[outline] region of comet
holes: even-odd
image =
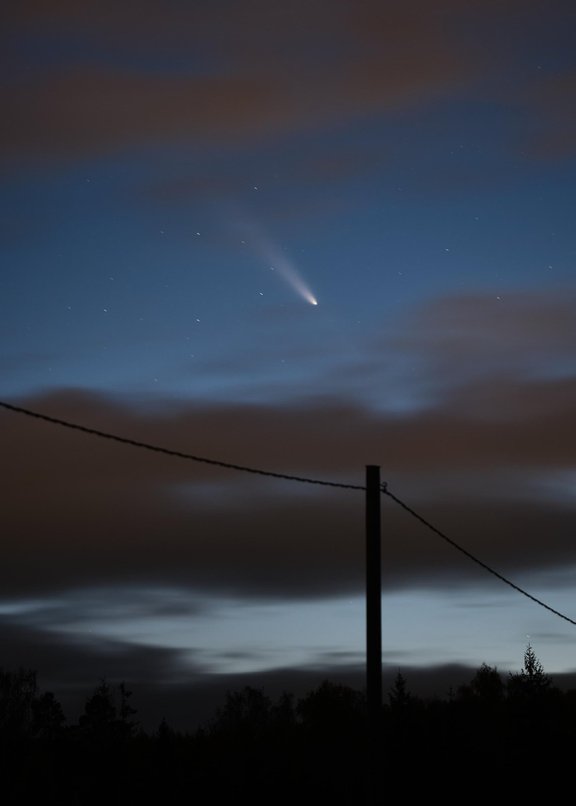
[[[270,266],[271,270],[276,271],[295,292],[303,299],[310,304],[314,306],[318,305],[317,299],[314,295],[293,264],[282,254],[276,254],[275,258],[270,252],[269,255],[273,259],[274,265]]]
[[[270,270],[276,272],[297,295],[312,306],[317,306],[318,302],[314,294],[293,263],[275,243],[253,223],[244,222],[239,225],[247,241],[251,247],[269,266]]]

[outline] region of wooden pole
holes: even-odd
[[[381,624],[381,528],[380,505],[381,491],[379,466],[369,465],[366,468],[366,680],[368,719],[372,731],[376,732],[380,717],[382,705],[382,647]]]

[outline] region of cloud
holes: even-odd
[[[107,641],[101,638],[97,641],[91,641],[89,635],[82,641],[28,626],[3,617],[0,620],[0,633],[3,649],[3,668],[18,666],[39,670],[42,675],[42,685],[46,688],[57,685],[63,689],[74,691],[92,679],[95,686],[101,677],[116,679],[128,676],[135,682],[148,683],[168,683],[181,675],[180,651],[165,648],[145,647],[121,642]],[[194,666],[187,652],[187,669],[190,680],[194,678]]]
[[[441,297],[429,301],[414,316],[412,324],[415,329],[413,339],[421,346],[424,342],[432,344],[431,349],[457,358],[465,353],[468,360],[489,358],[493,361],[498,359],[497,351],[513,359],[536,353],[537,360],[543,355],[572,354],[576,346],[576,323],[572,314],[576,303],[576,291],[567,289],[562,292],[530,292],[514,290],[509,293],[471,293]]]
[[[573,157],[576,149],[576,70],[562,70],[537,82],[527,94],[527,102],[532,104],[538,113],[538,125],[533,127],[528,145],[530,152],[540,157],[561,159],[567,157]]]
[[[251,598],[306,598],[360,592],[363,584],[363,493],[355,490],[337,490],[268,479],[138,450],[3,411],[0,420],[4,434],[2,481],[6,501],[1,514],[0,580],[5,594],[15,596],[77,587],[122,584],[190,587],[200,591]],[[572,426],[576,395],[576,381],[525,382],[509,386],[508,405],[493,409],[488,387],[484,388],[488,409],[455,407],[449,398],[442,406],[401,416],[334,401],[288,405],[200,406],[184,403],[136,409],[110,398],[70,391],[22,401],[28,408],[152,444],[257,468],[363,485],[365,464],[379,463],[391,490],[482,560],[511,575],[574,563],[573,544],[576,510],[574,498],[550,494],[540,484],[574,468],[576,444]],[[432,588],[487,580],[484,572],[384,498],[388,586]],[[523,401],[540,401],[526,408]]]
[[[214,709],[224,701],[225,690],[211,684],[202,669],[195,666],[190,652],[186,652],[186,658],[177,650],[137,645],[120,641],[90,640],[88,635],[84,640],[39,629],[0,617],[0,638],[2,645],[2,669],[13,670],[20,668],[36,670],[38,674],[38,684],[41,691],[52,691],[62,704],[69,724],[75,722],[82,711],[84,702],[103,678],[113,685],[123,682],[132,693],[138,720],[146,730],[155,731],[163,717],[167,717],[173,726],[192,730],[211,716]],[[206,693],[215,687],[216,693],[206,699]]]
[[[529,136],[540,154],[562,154],[569,150],[574,122],[567,109],[573,94],[573,76],[552,64],[536,82],[525,64],[527,51],[571,46],[558,37],[564,20],[568,30],[571,8],[564,0],[537,0],[528,6],[520,0],[443,0],[439,3],[366,0],[360,3],[295,0],[289,4],[259,0],[239,3],[160,3],[150,0],[140,4],[137,19],[129,2],[73,5],[65,0],[49,5],[30,0],[8,9],[4,15],[6,76],[0,94],[4,117],[0,141],[9,165],[23,165],[33,157],[64,159],[89,157],[165,146],[262,144],[262,140],[338,128],[409,110],[427,110],[436,100],[474,98],[524,110],[529,115]],[[316,168],[330,177],[343,169],[338,158]],[[513,136],[519,147],[525,145],[520,135]]]
[[[159,143],[213,142],[234,143],[241,139],[282,135],[344,123],[414,104],[419,105],[464,86],[479,67],[458,38],[459,4],[445,2],[440,10],[419,2],[413,10],[401,4],[301,2],[288,5],[276,3],[229,3],[217,10],[209,4],[145,4],[137,21],[126,3],[76,10],[63,3],[48,12],[35,3],[9,13],[11,36],[11,79],[1,92],[5,123],[0,140],[7,153],[66,157],[143,147]],[[34,58],[28,57],[31,41],[35,43]]]
[[[425,399],[439,401],[450,410],[452,417],[458,411],[487,416],[491,410],[501,420],[508,409],[513,417],[524,417],[536,408],[550,411],[557,406],[564,411],[563,400],[571,395],[574,373],[574,354],[576,350],[576,328],[573,315],[576,293],[569,287],[560,291],[525,292],[521,291],[456,294],[429,300],[403,318],[386,327],[375,339],[363,363],[350,369],[358,375],[364,373],[373,385],[387,366],[393,367],[401,383],[415,383],[422,389]]]

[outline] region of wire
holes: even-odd
[[[381,491],[424,525],[474,562],[515,590],[559,617],[576,626],[576,621],[566,616],[524,590],[518,586],[477,558],[438,529],[392,493],[388,489],[386,485],[382,485]]]
[[[0,406],[6,409],[71,429],[121,443],[167,455],[229,469],[296,482],[346,489],[364,490],[365,486],[340,483],[291,475],[269,471],[198,456],[170,449],[123,437],[113,434],[73,423],[0,401]]]
[[[202,457],[149,444],[73,423],[0,401],[0,407],[47,422],[102,438],[163,454],[220,467],[285,480],[344,489],[366,490],[366,486],[347,484],[279,473]],[[379,490],[428,528],[485,570],[518,592],[555,615],[576,626],[576,622],[524,590],[466,550],[434,526],[390,491],[386,483],[382,483]]]

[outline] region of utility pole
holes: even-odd
[[[366,468],[366,682],[368,718],[371,732],[375,735],[380,717],[382,705],[382,647],[381,624],[381,525],[380,508],[381,490],[379,466],[369,465]]]
[[[382,647],[381,624],[381,529],[380,506],[381,491],[379,466],[370,465],[366,467],[366,641],[366,683],[367,705],[367,762],[366,801],[367,806],[376,806],[379,802],[380,782],[379,765],[380,743],[380,723],[382,707]]]

